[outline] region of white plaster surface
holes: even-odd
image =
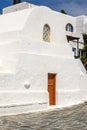
[[[56,106],[65,106],[75,104],[86,100],[87,98],[86,86],[87,78],[86,72],[84,73],[82,64],[79,65],[79,59],[74,59],[74,55],[72,49],[67,41],[65,27],[67,23],[71,23],[74,27],[74,31],[72,35],[78,36],[79,32],[76,27],[78,22],[75,21],[79,18],[76,18],[56,12],[46,7],[40,6],[42,7],[37,7],[26,9],[19,11],[3,14],[0,18],[0,113],[11,114],[15,114],[19,113],[32,111],[44,109],[49,107],[49,103],[48,82],[48,73],[56,73]],[[51,29],[51,39],[50,43],[43,41],[43,28],[44,24],[48,24]],[[6,24],[6,20],[7,22],[9,24]]]
[[[14,12],[21,10],[27,9],[28,8],[32,8],[36,6],[36,5],[25,2],[24,2],[11,6],[7,7],[3,9],[3,14]]]

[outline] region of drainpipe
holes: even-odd
[[[22,3],[21,2],[21,0],[14,0],[13,3],[14,4]]]
[[[80,57],[79,56],[79,39],[77,39],[77,43],[76,52],[76,58]]]

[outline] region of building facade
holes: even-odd
[[[48,8],[49,7],[31,5],[31,4],[25,2],[3,9],[3,13],[0,17],[0,115],[12,114],[25,113],[32,111],[43,110],[49,108],[49,106],[53,106],[62,107],[68,106],[82,102],[87,101],[87,91],[86,87],[87,81],[87,76],[86,71],[84,67],[79,58],[79,51],[83,48],[83,44],[82,33],[87,33],[87,16],[82,16],[74,17],[56,12]]]

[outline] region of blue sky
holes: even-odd
[[[60,11],[62,9],[63,9],[70,15],[74,16],[83,15],[87,15],[87,0],[21,0],[22,2],[25,1],[33,4],[40,5],[44,5],[49,7],[53,9],[53,10]],[[0,14],[2,12],[2,8],[12,5],[13,1],[14,0],[0,0]]]

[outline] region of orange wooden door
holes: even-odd
[[[48,85],[49,99],[49,105],[55,105],[56,103],[56,74],[48,74]]]

